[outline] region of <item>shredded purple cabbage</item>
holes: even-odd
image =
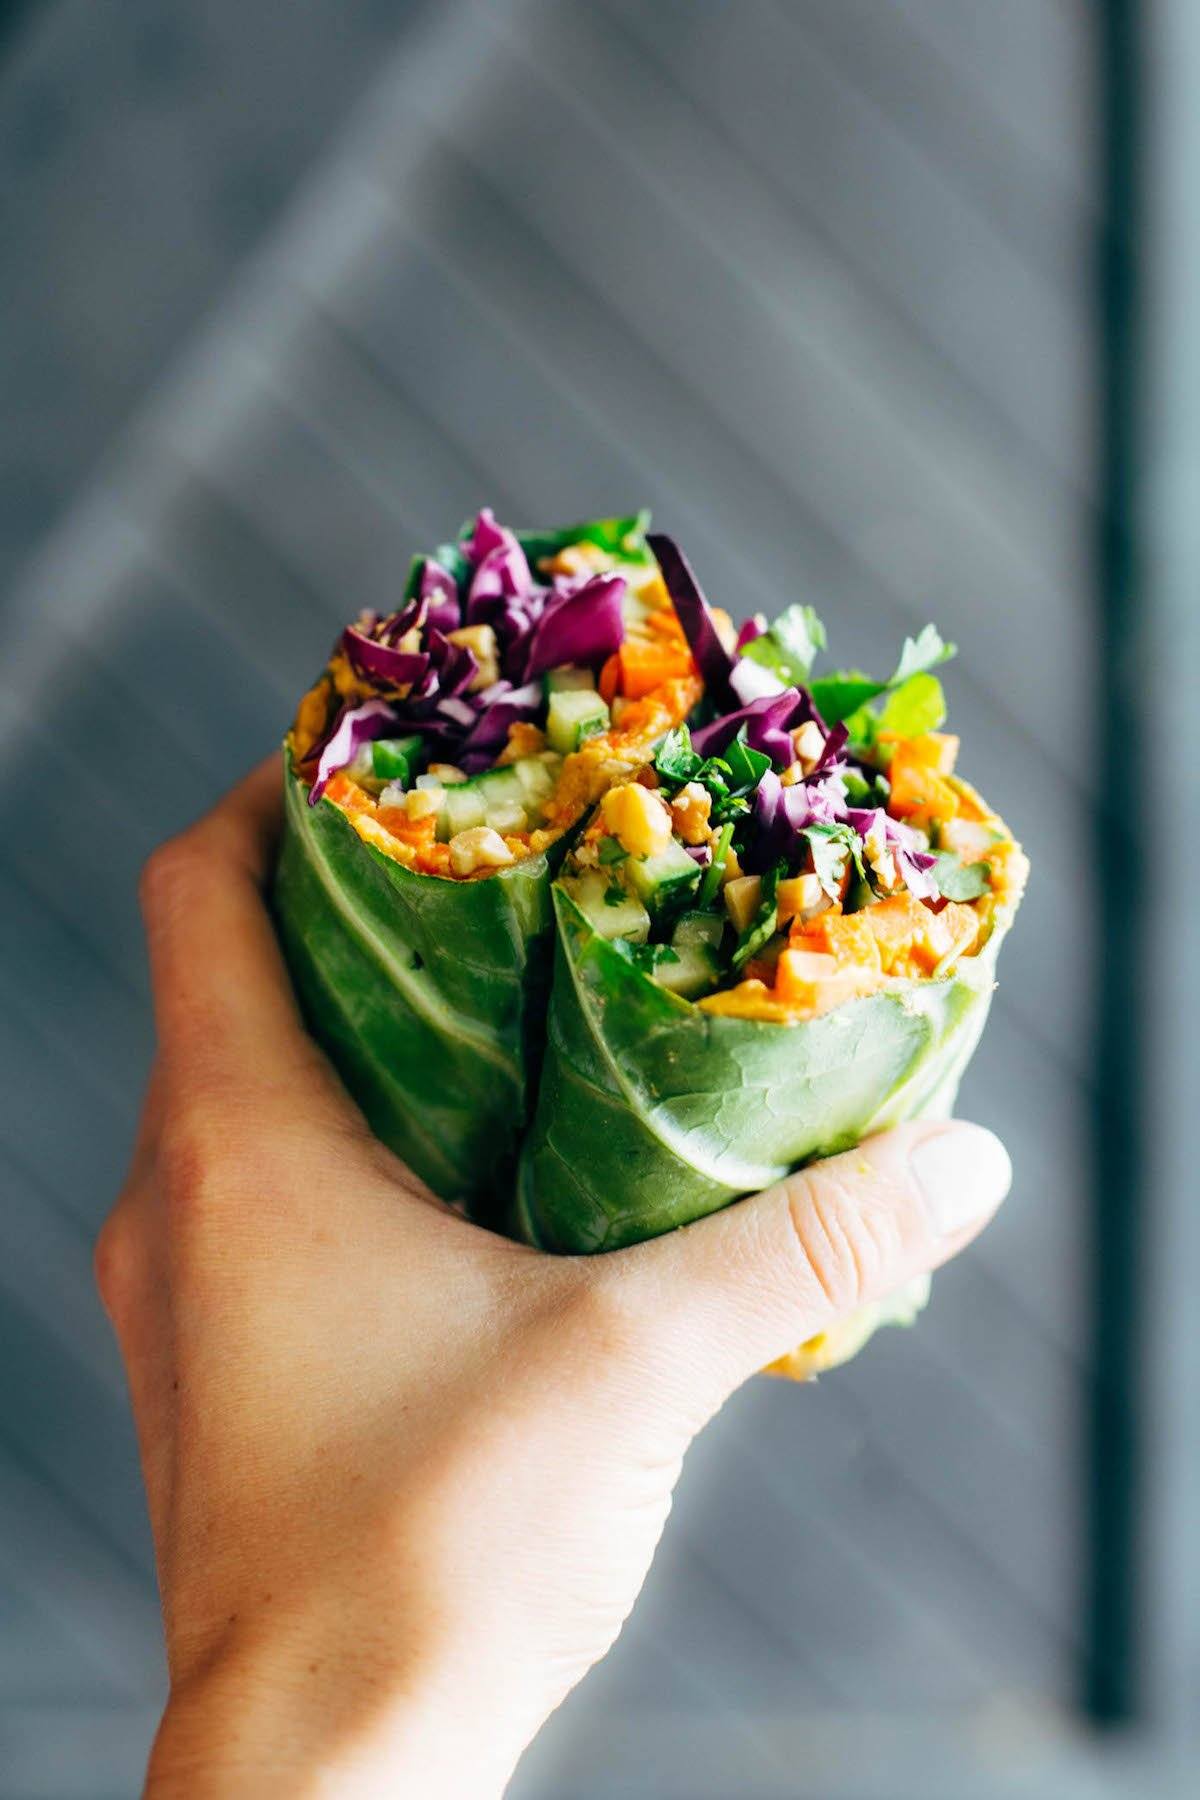
[[[559,665],[598,666],[620,647],[624,634],[622,603],[626,588],[623,576],[598,574],[581,584],[554,591],[547,600],[530,635],[524,672],[527,680]]]
[[[693,734],[693,746],[700,756],[719,755],[737,735],[742,726],[746,725],[746,741],[751,748],[769,756],[781,768],[787,767],[795,758],[789,732],[812,719],[825,730],[824,724],[807,690],[791,687],[782,692],[762,696],[716,719]]]
[[[598,669],[623,641],[625,581],[619,574],[556,575],[548,586],[536,583],[517,536],[484,507],[461,548],[470,566],[463,602],[454,576],[432,556],[423,558],[412,598],[391,615],[367,614],[343,632],[339,645],[359,679],[379,693],[367,706],[341,712],[320,748],[321,767],[310,798],[319,798],[331,773],[353,759],[364,737],[342,727],[350,717],[379,720],[378,706],[386,710],[386,730],[424,735],[430,757],[454,763],[471,775],[489,766],[504,747],[512,723],[537,718],[544,700],[538,676],[560,664]],[[481,663],[472,649],[449,639],[463,625],[490,627],[495,636],[500,677],[476,692]]]
[[[314,805],[320,800],[332,775],[352,762],[365,743],[390,734],[396,725],[396,715],[392,707],[383,700],[370,700],[354,708],[343,707],[318,751],[317,772],[308,796],[309,805]]]
[[[767,622],[765,616],[761,614],[756,614],[743,623],[739,629],[735,645],[735,652],[739,655],[746,645],[765,633],[767,629]]]
[[[730,692],[730,680],[736,660],[722,644],[709,606],[684,555],[673,538],[661,533],[648,533],[646,540],[657,560],[667,589],[701,675],[711,696],[721,704]]]
[[[911,893],[918,899],[935,899],[939,897],[938,885],[930,873],[936,862],[936,857],[921,848],[912,828],[888,815],[882,808],[868,809],[850,809],[845,812],[845,819],[863,839],[882,823],[887,848],[891,851],[898,872]]]

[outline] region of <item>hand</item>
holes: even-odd
[[[375,1139],[300,1023],[262,897],[277,827],[278,768],[272,761],[148,864],[143,890],[159,1047],[130,1176],[97,1245],[98,1279],[127,1367],[158,1561],[172,1693],[151,1759],[147,1792],[188,1795],[497,1795],[541,1722],[615,1639],[647,1573],[688,1444],[736,1386],[762,1366],[855,1308],[952,1256],[995,1210],[1009,1183],[1007,1156],[990,1134],[966,1125],[916,1125],[879,1138],[665,1239],[597,1259],[552,1258],[486,1233],[446,1210]]]

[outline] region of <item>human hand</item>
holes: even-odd
[[[966,1124],[923,1124],[884,1135],[669,1237],[600,1258],[553,1258],[487,1233],[440,1206],[375,1138],[300,1023],[262,896],[277,826],[277,764],[273,760],[149,863],[143,893],[159,1048],[129,1178],[97,1244],[97,1278],[126,1362],[156,1548],[172,1693],[150,1762],[147,1793],[205,1795],[497,1795],[542,1721],[615,1639],[647,1573],[688,1444],[731,1392],[756,1370],[854,1309],[951,1257],[989,1218],[1009,1185],[1008,1158],[992,1135]]]

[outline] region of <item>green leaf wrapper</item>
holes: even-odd
[[[487,1217],[508,1187],[536,1081],[551,943],[550,860],[532,857],[484,880],[465,882],[410,871],[365,843],[339,809],[327,799],[309,808],[306,788],[287,767],[285,827],[273,898],[280,937],[306,1020],[379,1137],[440,1195]]]
[[[960,1077],[986,1020],[999,945],[1009,920],[1001,915],[987,945],[949,980],[903,982],[807,1022],[788,1024],[716,1016],[664,990],[596,933],[566,893],[554,889],[558,936],[547,1048],[534,1123],[521,1158],[513,1233],[548,1250],[579,1253],[614,1249],[669,1231],[775,1182],[800,1163],[850,1147],[869,1133],[917,1116],[948,1114]]]

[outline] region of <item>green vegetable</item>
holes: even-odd
[[[768,755],[750,748],[745,741],[746,728],[743,724],[737,736],[725,749],[723,761],[728,770],[733,791],[756,789],[763,775],[771,767],[771,760]]]
[[[652,913],[660,911],[698,886],[701,874],[699,866],[676,840],[671,839],[663,851],[648,857],[630,857],[623,867],[624,874],[631,887]]]
[[[954,901],[970,901],[982,897],[990,890],[990,867],[985,861],[964,864],[954,853],[942,852],[937,857],[931,873],[943,898]]]
[[[929,624],[914,638],[906,638],[896,669],[888,679],[880,682],[858,670],[840,671],[816,679],[810,685],[814,701],[829,725],[846,719],[852,742],[869,741],[876,725],[873,715],[862,710],[880,695],[891,693],[954,655],[956,646],[944,642],[934,625]]]
[[[410,783],[417,764],[422,758],[425,740],[418,734],[397,738],[375,740],[370,746],[373,774],[382,781],[389,782],[398,781],[407,787]]]
[[[793,603],[768,627],[767,631],[744,646],[742,655],[768,668],[779,677],[786,687],[806,684],[817,653],[826,646],[826,630],[813,607]]]
[[[559,883],[554,892],[558,937],[546,1056],[535,1119],[523,1151],[511,1227],[516,1235],[551,1250],[574,1253],[615,1249],[675,1228],[776,1181],[802,1162],[849,1147],[867,1134],[915,1116],[945,1114],[987,1016],[998,948],[1012,914],[1004,913],[984,952],[959,964],[954,977],[936,982],[907,982],[804,1023],[784,1025],[711,1015],[678,997],[599,937]]]
[[[508,1184],[533,1095],[531,1078],[544,1015],[551,942],[550,865],[546,856],[530,858],[483,881],[462,883],[414,873],[364,843],[341,811],[327,799],[309,808],[305,785],[285,770],[285,830],[272,899],[282,944],[305,1017],[379,1137],[440,1195],[487,1214]]]
[[[563,878],[564,888],[598,934],[608,939],[623,938],[642,943],[648,939],[650,931],[650,915],[640,901],[613,884],[596,870],[585,870],[577,876]]]
[[[697,895],[697,906],[702,908],[710,904],[718,892],[724,867],[732,844],[734,826],[731,821],[723,826],[713,850],[712,861],[704,873]]]
[[[543,689],[547,696],[557,692],[581,690],[595,690],[595,682],[589,669],[568,666],[548,670],[543,677]]]
[[[760,904],[756,915],[739,938],[731,959],[731,969],[740,971],[748,961],[762,951],[774,935],[778,927],[776,892],[780,876],[786,872],[786,864],[779,863],[762,877]]]
[[[444,791],[444,797],[438,823],[438,835],[444,840],[452,837],[463,831],[484,825],[487,821],[486,793],[475,783],[461,783],[447,786]]]
[[[813,867],[823,891],[834,901],[840,899],[841,887],[848,866],[852,859],[860,880],[866,880],[861,841],[856,832],[848,824],[817,824],[805,828],[802,833],[808,844],[813,858]]]
[[[597,691],[583,688],[557,691],[550,694],[546,725],[546,737],[550,748],[564,755],[576,750],[587,738],[607,730],[610,723],[609,708]]]
[[[660,778],[672,788],[684,785],[703,768],[703,760],[692,748],[688,726],[684,724],[666,733],[655,754],[654,765]]]

